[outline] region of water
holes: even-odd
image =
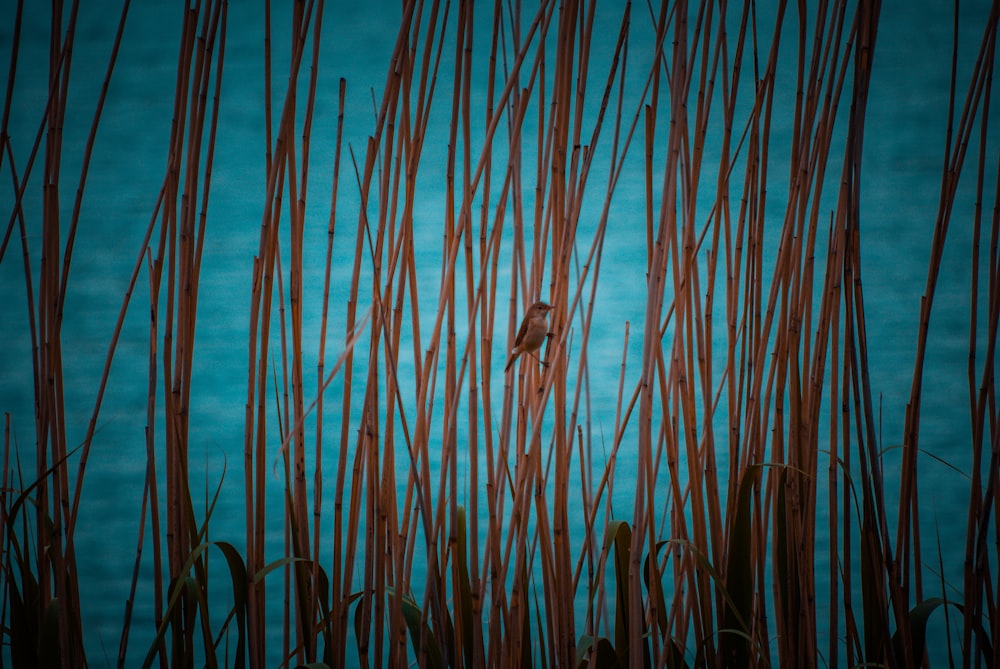
[[[881,401],[883,444],[899,444],[914,359],[920,297],[923,293],[943,157],[951,42],[951,7],[929,2],[885,4],[882,11],[866,127],[862,222],[865,238],[862,254],[873,389]],[[262,7],[253,3],[231,6],[218,145],[203,263],[198,325],[197,380],[192,398],[192,488],[198,498],[211,494],[222,478],[222,494],[212,522],[214,538],[242,545],[242,438],[246,387],[249,280],[259,233],[264,177]],[[69,445],[83,440],[114,321],[163,177],[172,108],[180,11],[166,2],[133,4],[90,169],[67,300],[64,329]],[[135,548],[144,465],[148,285],[141,275],[114,362],[86,479],[77,539],[88,653],[92,664],[114,663]],[[386,1],[375,11],[347,2],[328,3],[313,136],[307,232],[319,240],[305,258],[309,275],[321,278],[336,126],[337,80],[348,80],[345,135],[335,285],[348,283],[358,207],[348,146],[362,160],[373,117],[371,89],[379,96],[396,31],[397,2]],[[932,321],[921,439],[923,448],[963,472],[970,471],[967,381],[968,261],[971,240],[972,180],[966,177],[959,192]],[[624,320],[633,323],[631,361],[638,359],[644,285],[631,265],[644,259],[641,232],[629,228],[630,204],[642,201],[641,181],[618,186],[597,299],[599,306],[615,305],[617,315],[592,330],[591,355],[594,373],[616,380]],[[9,412],[24,468],[33,462],[32,382],[22,266],[16,236],[0,266],[4,304],[0,327],[0,410]],[[64,156],[62,205],[68,221],[81,152],[117,22],[117,2],[83,3],[74,54]],[[961,583],[968,481],[945,465],[924,457],[921,464],[922,520],[928,533],[939,532],[949,583]],[[18,169],[23,171],[46,97],[48,17],[34,4],[27,12],[11,121],[12,142]],[[450,95],[439,92],[421,170],[421,188],[441,189]],[[987,2],[963,2],[959,32],[959,94],[963,92],[982,32]],[[287,19],[282,8],[274,18],[274,99],[279,106],[285,83]],[[144,655],[153,607],[141,581],[130,659]],[[34,272],[38,266],[40,204],[37,167],[25,206]],[[594,387],[599,426],[609,443],[616,389],[609,382]],[[435,259],[440,247],[440,210],[422,202],[415,219],[429,231],[424,242]],[[333,297],[328,361],[336,354],[343,325],[342,296]],[[319,307],[306,311],[304,349],[318,348]],[[788,172],[772,167],[771,209],[781,216],[781,188]],[[432,262],[419,287],[425,305],[436,295],[437,266]],[[7,72],[12,27],[0,24],[0,69]],[[616,511],[630,518],[631,498],[627,481],[617,489]],[[633,46],[630,72],[643,73],[649,57]],[[306,284],[305,304],[321,303],[319,278]],[[633,8],[634,31],[647,30],[645,9]],[[0,211],[9,212],[13,199],[8,185],[0,194]],[[607,29],[596,49],[610,50],[617,31]],[[602,3],[609,25],[617,25],[617,10]],[[421,314],[423,332],[430,330],[434,313]],[[280,482],[273,480],[267,493],[280,500]],[[599,211],[599,198],[584,210],[594,219]],[[502,314],[497,321],[497,345],[506,326]],[[604,185],[593,180],[588,192],[600,194]],[[4,0],[5,15],[13,16],[14,2]],[[487,32],[479,32],[476,43],[485,49]],[[790,132],[777,117],[775,133]],[[591,179],[604,180],[603,165]],[[997,155],[995,137],[987,155]]]

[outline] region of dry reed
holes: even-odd
[[[0,263],[19,232],[34,383],[35,462],[25,474],[6,414],[0,528],[3,557],[3,660],[15,666],[76,666],[87,653],[74,534],[105,390],[140,277],[148,278],[146,466],[137,544],[117,663],[130,665],[129,639],[136,636],[150,665],[475,666],[915,666],[924,661],[928,616],[942,605],[949,655],[965,665],[998,665],[995,544],[1000,511],[994,357],[1000,306],[998,184],[988,216],[989,124],[999,5],[991,7],[954,136],[951,118],[901,450],[883,451],[870,372],[860,248],[874,242],[860,215],[865,120],[881,10],[878,0],[824,2],[812,11],[779,0],[770,28],[752,3],[625,5],[610,26],[597,2],[492,3],[404,2],[387,68],[365,146],[343,148],[348,79],[333,94],[320,90],[325,2],[291,2],[288,41],[271,33],[272,6],[264,2],[261,220],[249,284],[242,474],[245,544],[209,538],[213,496],[199,519],[191,488],[191,395],[198,378],[198,302],[205,240],[227,215],[208,206],[225,89],[228,2],[216,0],[184,6],[171,123],[164,178],[114,323],[93,410],[79,449],[70,448],[63,374],[63,310],[91,155],[129,9],[125,1],[86,146],[68,232],[60,227],[61,166],[67,97],[79,4],[53,3],[48,98],[22,173],[8,131],[25,7],[16,6],[0,160],[13,182]],[[938,546],[940,597],[920,529],[917,479],[924,364],[941,261],[968,146],[978,146],[967,369],[972,438],[964,581],[948,585]],[[631,234],[644,291],[637,324],[620,317],[626,305],[602,305],[598,289],[608,238]],[[326,225],[308,222],[314,120],[325,103],[337,109]],[[523,309],[538,298],[554,305],[542,366],[527,357],[498,377]],[[151,558],[153,630],[132,625],[138,580]],[[642,201],[624,219],[614,203],[622,177],[641,184]],[[21,207],[32,184],[42,193],[42,214],[34,221]],[[614,409],[594,405],[593,389],[614,386]],[[311,247],[325,249],[321,281],[306,263]],[[288,50],[288,74],[274,72],[274,41]],[[267,547],[276,517],[285,531],[280,556]],[[322,304],[307,304],[307,283],[320,280]],[[231,581],[209,578],[218,553]],[[427,173],[444,180],[430,197],[421,188]],[[952,72],[951,113],[963,81],[956,65]],[[280,500],[266,495],[273,471],[282,482]],[[608,330],[622,334],[612,346],[591,347]],[[340,245],[354,264],[336,273]],[[307,329],[308,313],[319,313],[318,337]],[[441,239],[441,249],[428,248],[428,225]],[[429,203],[441,214],[436,224],[421,213]],[[436,146],[435,125],[446,128],[446,146]],[[30,179],[40,149],[44,176]],[[613,415],[609,436],[594,427]],[[288,84],[273,101],[274,79]],[[233,603],[219,618],[219,597]],[[774,127],[790,119],[786,138]]]

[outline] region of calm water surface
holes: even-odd
[[[882,9],[866,130],[862,224],[864,232],[863,266],[873,387],[881,403],[883,444],[899,444],[913,364],[917,322],[938,198],[949,85],[952,10],[945,2],[887,3]],[[192,399],[192,488],[198,498],[210,497],[222,479],[222,493],[211,524],[214,537],[243,545],[242,453],[251,262],[258,243],[264,176],[261,3],[234,3],[231,7],[220,130],[205,244],[198,320],[197,383]],[[85,433],[112,328],[163,175],[172,106],[180,12],[170,3],[133,3],[89,176],[66,306],[64,336],[69,444],[79,443]],[[90,663],[114,663],[133,563],[144,468],[148,288],[142,276],[117,353],[86,480],[77,541]],[[308,223],[317,243],[305,260],[312,279],[306,287],[306,351],[317,350],[321,281],[336,122],[337,80],[348,79],[346,143],[361,160],[372,124],[371,90],[381,91],[393,41],[398,2],[370,11],[370,3],[328,2],[314,127]],[[972,180],[967,178],[959,195],[932,324],[922,434],[922,447],[964,472],[969,470],[968,388],[965,374],[968,340],[968,261],[971,244]],[[615,305],[617,317],[594,328],[590,359],[612,361],[601,372],[616,380],[623,321],[641,322],[643,281],[630,267],[645,258],[641,231],[629,225],[629,203],[642,202],[641,181],[624,178],[617,192],[597,306]],[[0,292],[4,299],[0,330],[0,410],[9,412],[25,471],[33,468],[32,380],[21,255],[13,244],[0,266]],[[64,158],[62,202],[68,222],[83,143],[107,60],[119,10],[118,2],[83,2],[74,55]],[[41,8],[27,12],[11,125],[18,170],[24,166],[46,97],[48,18]],[[948,580],[960,584],[968,480],[943,465],[925,458],[922,465],[923,521],[928,533],[940,532]],[[441,92],[422,164],[423,187],[442,189],[436,164],[444,164],[449,95]],[[987,2],[961,3],[959,89],[963,89],[982,33]],[[340,244],[335,284],[347,285],[357,213],[356,187],[345,187],[340,194]],[[439,263],[440,211],[422,202],[416,221],[426,226],[430,260],[420,288],[425,304],[433,304]],[[145,556],[130,657],[142,657],[152,624],[150,553]],[[595,429],[611,430],[616,390],[611,383],[594,387]],[[34,272],[38,268],[40,193],[37,170],[26,206]],[[771,207],[781,216],[780,191],[788,170],[778,157],[772,170]],[[287,66],[276,36],[275,100],[281,100]],[[12,27],[0,24],[0,68],[7,73]],[[631,517],[629,486],[620,476],[615,507]],[[331,332],[341,333],[343,295],[334,295]],[[637,45],[649,31],[644,11],[633,13]],[[641,74],[650,56],[633,46],[629,66]],[[11,211],[10,186],[0,192],[0,211]],[[273,22],[275,36],[288,34],[285,16]],[[283,534],[275,527],[272,557],[278,556]],[[629,453],[619,455],[619,472],[629,472]],[[615,23],[618,10],[608,2],[601,9]],[[281,485],[274,479],[270,496],[278,501]],[[13,16],[14,2],[4,0],[4,15]],[[825,580],[828,567],[818,563],[816,572]],[[337,456],[328,448],[330,473]],[[338,351],[337,338],[331,338],[328,351]]]

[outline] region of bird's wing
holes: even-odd
[[[520,345],[524,338],[528,329],[530,319],[527,315],[523,320],[521,324],[518,332],[515,338],[514,344],[514,348]]]

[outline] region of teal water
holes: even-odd
[[[882,9],[866,128],[862,210],[864,280],[873,389],[881,403],[883,445],[899,444],[914,358],[918,315],[939,194],[946,126],[953,12],[945,2],[887,3]],[[213,537],[243,544],[242,450],[246,388],[249,279],[258,241],[264,181],[262,7],[231,5],[219,135],[205,247],[198,322],[197,383],[192,402],[192,489],[211,495],[226,470],[212,524]],[[69,445],[84,437],[111,332],[165,170],[181,12],[169,3],[133,4],[91,166],[66,305],[64,336]],[[148,287],[141,276],[115,361],[85,484],[77,544],[90,664],[114,662],[135,548],[145,457],[144,444],[146,377]],[[345,141],[361,157],[372,126],[372,88],[379,96],[396,30],[397,3],[385,2],[376,10],[344,1],[327,4],[313,138],[308,225],[318,241],[305,261],[313,279],[306,287],[306,303],[319,305],[339,77],[348,81]],[[922,447],[961,472],[970,471],[967,366],[972,184],[966,177],[958,197],[932,324],[922,428]],[[642,322],[644,285],[631,267],[644,258],[642,232],[628,224],[631,204],[642,200],[641,181],[625,179],[616,192],[613,226],[598,292],[599,306],[614,305],[617,318],[592,332],[591,359],[612,361],[591,371],[616,380],[623,321]],[[24,466],[34,463],[32,379],[22,264],[16,238],[0,263],[0,293],[4,298],[0,335],[0,411],[9,412]],[[83,4],[77,33],[64,153],[62,205],[68,220],[83,145],[116,26],[119,4],[105,1]],[[23,170],[47,96],[47,9],[33,4],[26,12],[11,120],[11,141],[18,169]],[[948,581],[961,583],[968,484],[960,473],[926,457],[920,466],[925,537],[939,532]],[[959,30],[959,93],[963,94],[989,8],[983,0],[962,3]],[[441,189],[450,95],[440,94],[421,167],[423,187]],[[358,203],[352,186],[340,192],[340,244],[334,284],[344,286],[349,276]],[[420,293],[429,305],[436,292],[441,211],[423,203],[416,220],[426,225],[430,269],[421,276]],[[151,600],[141,582],[130,657],[142,657],[153,618]],[[41,205],[37,170],[25,204],[33,268],[37,272]],[[274,86],[277,106],[285,86],[287,17],[276,8]],[[644,9],[634,11],[632,72],[643,73],[649,58],[639,46],[648,28]],[[615,386],[595,383],[593,406],[609,408],[596,428],[611,429]],[[13,202],[6,158],[0,177],[0,220],[6,223]],[[780,190],[788,175],[779,155],[772,170],[774,212],[781,215]],[[319,306],[305,314],[306,351],[317,350]],[[12,26],[0,24],[0,71],[8,72]],[[615,506],[630,518],[632,506],[627,480],[617,487]],[[341,333],[343,294],[333,295],[331,332]],[[610,50],[617,30],[607,30],[595,49]],[[602,2],[608,23],[617,26],[618,7]],[[775,145],[791,131],[778,114]],[[274,531],[273,554],[281,550],[281,531]],[[4,16],[13,16],[14,2],[3,0]],[[269,495],[279,500],[280,482],[274,479]],[[995,137],[986,155],[998,155]],[[152,570],[147,552],[144,576]]]

